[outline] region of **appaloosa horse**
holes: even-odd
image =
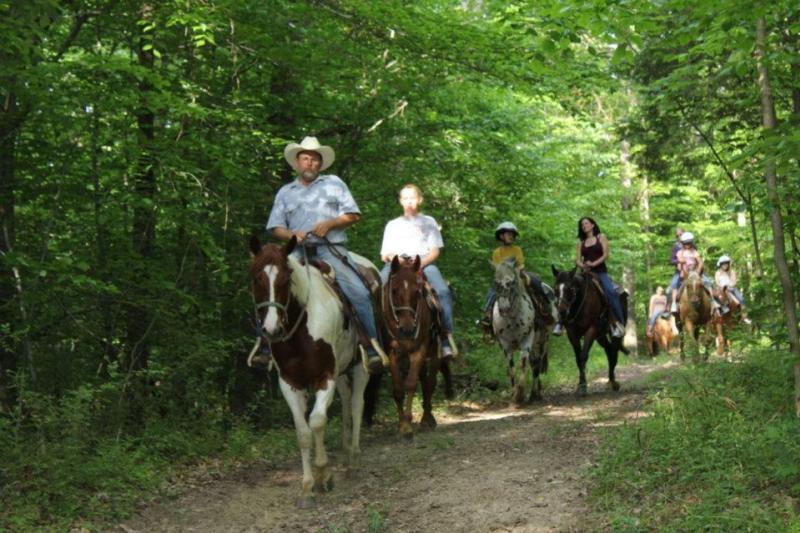
[[[680,339],[680,346],[681,360],[685,359],[685,338],[687,334],[691,341],[693,352],[693,360],[697,360],[699,356],[699,345],[702,340],[704,347],[704,359],[707,359],[710,341],[710,333],[707,326],[715,326],[712,322],[712,310],[711,297],[704,287],[701,275],[694,271],[690,271],[680,290],[678,303],[679,319],[681,332]]]
[[[492,309],[492,325],[493,331],[507,359],[507,370],[511,382],[513,403],[520,406],[525,400],[526,365],[531,364],[533,379],[529,400],[541,399],[542,386],[540,376],[548,367],[547,338],[550,328],[540,322],[537,327],[535,308],[527,290],[521,269],[516,267],[514,258],[510,258],[495,266],[493,287],[497,297]],[[518,350],[520,354],[518,363],[515,367],[514,355]]]
[[[397,257],[393,259],[388,279],[383,288],[383,316],[388,337],[389,356],[393,387],[393,394],[399,418],[399,430],[402,435],[409,438],[413,437],[412,416],[413,399],[419,380],[422,384],[423,400],[423,414],[419,425],[432,430],[437,424],[432,412],[432,399],[439,370],[443,371],[447,390],[451,393],[450,375],[447,361],[441,358],[439,349],[436,310],[432,308],[431,290],[423,280],[420,257],[416,256],[413,264],[401,264]]]
[[[342,403],[342,442],[347,461],[354,467],[360,454],[360,431],[362,419],[364,389],[367,382],[366,371],[357,359],[357,335],[352,322],[346,319],[342,302],[327,283],[318,269],[307,264],[303,265],[290,254],[298,243],[294,237],[283,247],[273,244],[262,246],[257,236],[252,236],[250,244],[254,256],[251,264],[252,290],[262,338],[269,343],[278,374],[280,388],[292,413],[301,453],[303,473],[301,494],[297,501],[299,508],[311,505],[312,488],[323,491],[332,489],[332,473],[324,445],[324,433],[327,421],[327,410],[333,400],[334,388],[338,390]],[[306,390],[311,391],[315,398],[313,408],[307,420]],[[312,444],[314,449],[313,465],[311,456]]]
[[[620,390],[620,384],[615,377],[615,368],[617,364],[619,352],[628,353],[622,344],[622,338],[615,338],[610,335],[609,317],[612,312],[602,288],[590,273],[576,273],[576,267],[569,271],[558,271],[555,267],[551,266],[555,279],[555,288],[558,301],[557,305],[560,318],[574,351],[579,373],[579,381],[576,391],[578,395],[584,396],[588,393],[585,369],[591,347],[595,340],[604,348],[608,362],[608,386],[615,391]],[[627,293],[620,294],[623,313],[627,314]],[[623,316],[623,324],[628,317]]]

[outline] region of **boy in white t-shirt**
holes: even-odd
[[[388,281],[393,258],[398,255],[401,260],[413,261],[418,254],[421,260],[421,267],[427,280],[437,294],[442,310],[442,318],[444,330],[442,337],[442,356],[451,357],[457,353],[452,337],[453,327],[453,307],[452,294],[448,285],[435,263],[443,246],[442,236],[435,218],[419,213],[423,200],[422,191],[415,184],[407,184],[399,191],[399,200],[404,212],[403,216],[394,219],[386,224],[380,254],[385,266],[381,269],[381,278],[384,284]]]

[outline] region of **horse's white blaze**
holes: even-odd
[[[272,335],[277,332],[279,324],[279,314],[277,308],[273,306],[269,306],[265,315],[263,326],[264,329],[267,334]],[[272,265],[268,265],[264,268],[264,272],[267,277],[269,285],[269,292],[270,296],[269,303],[275,303],[275,282],[278,272],[277,266]]]

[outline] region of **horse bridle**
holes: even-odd
[[[422,293],[422,283],[418,290],[418,296],[416,309],[406,306],[395,306],[392,294],[392,282],[395,274],[390,274],[388,279],[387,288],[389,294],[388,301],[392,317],[399,327],[399,318],[397,313],[405,311],[412,313],[413,321],[415,328],[415,332],[411,340],[415,340],[419,338],[421,326],[421,322],[419,319],[419,315],[421,311],[421,305],[424,299],[424,295]],[[392,338],[398,340],[398,337],[396,336],[387,328],[387,330]]]
[[[574,307],[577,296],[577,290],[575,297],[568,302],[569,304],[564,322],[569,323],[575,320],[575,319],[580,313],[584,305],[586,300],[586,296],[588,285],[590,281],[587,275],[583,275],[584,281],[582,289],[582,297],[579,304],[577,309],[572,313],[572,308]],[[574,275],[570,279],[570,284],[574,279]]]
[[[255,321],[257,326],[263,323],[259,311],[262,309],[268,309],[272,306],[278,310],[280,322],[284,327],[285,334],[278,337],[272,337],[262,330],[258,333],[270,344],[278,342],[283,342],[291,338],[296,332],[306,313],[307,305],[300,305],[301,311],[291,328],[287,331],[285,327],[288,321],[289,311],[289,307],[293,301],[291,289],[289,290],[285,304],[272,300],[267,300],[260,302],[255,302],[255,296],[250,292],[253,299],[254,307]],[[306,261],[306,269],[309,268]]]
[[[515,283],[507,288],[502,287],[501,285],[495,284],[494,290],[498,297],[503,296],[507,297],[509,301],[508,309],[513,309],[515,305],[517,300],[520,296],[521,292],[519,290],[515,291],[511,288],[515,285],[518,290],[519,288],[519,278],[518,276],[514,278]],[[499,309],[498,305],[498,311],[501,316],[507,316]]]

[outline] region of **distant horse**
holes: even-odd
[[[303,473],[301,494],[297,501],[298,508],[310,506],[312,489],[326,491],[332,488],[332,473],[324,445],[324,433],[327,421],[327,410],[333,400],[335,386],[342,401],[342,442],[347,460],[352,467],[357,463],[360,452],[360,431],[367,374],[362,365],[356,363],[357,335],[352,322],[347,320],[342,303],[317,268],[302,264],[290,254],[298,243],[294,237],[283,247],[273,244],[262,246],[257,236],[252,236],[250,244],[254,256],[251,265],[252,291],[263,339],[269,342],[279,376],[279,385],[293,416],[301,453]],[[315,395],[314,406],[307,420],[306,389]],[[315,452],[313,462],[311,458],[312,444]]]
[[[413,437],[412,416],[413,399],[419,380],[422,384],[423,402],[423,415],[420,422],[422,427],[432,429],[437,425],[432,410],[432,397],[436,386],[437,374],[441,369],[445,377],[447,389],[452,394],[448,362],[440,358],[437,322],[430,295],[430,288],[426,286],[422,276],[420,257],[416,256],[413,265],[401,264],[396,256],[393,260],[388,280],[383,289],[383,317],[389,341],[389,356],[393,387],[393,395],[398,412],[400,433],[408,438]]]
[[[678,306],[681,332],[680,341],[681,360],[685,359],[684,345],[686,336],[691,340],[693,351],[693,359],[697,359],[699,355],[699,345],[702,339],[705,349],[704,358],[708,358],[708,346],[710,342],[710,337],[706,327],[712,326],[712,309],[711,298],[704,286],[702,278],[697,272],[691,271],[681,287]]]
[[[717,316],[712,319],[712,323],[716,328],[716,353],[720,356],[730,352],[731,344],[730,339],[725,336],[725,330],[730,331],[736,327],[741,318],[741,304],[729,291],[727,286],[714,290],[714,296],[717,300],[722,308],[727,308],[728,311]]]
[[[559,271],[552,265],[552,271],[555,278],[555,288],[558,301],[558,312],[573,349],[579,371],[579,383],[576,390],[577,394],[583,396],[587,395],[587,385],[585,369],[591,347],[595,340],[604,348],[608,362],[608,386],[615,391],[620,390],[620,384],[615,377],[615,368],[617,364],[619,352],[628,353],[622,344],[622,339],[610,336],[609,316],[612,312],[602,288],[590,273],[576,273],[576,267],[569,271]],[[627,314],[627,294],[623,293],[620,297],[623,313]],[[627,316],[623,316],[623,323],[627,320]]]
[[[542,386],[540,376],[548,369],[547,338],[550,329],[544,326],[537,327],[534,306],[526,288],[521,269],[515,266],[514,258],[510,258],[495,267],[493,286],[497,296],[492,313],[492,325],[494,333],[507,359],[507,369],[512,388],[512,400],[517,405],[522,405],[525,397],[526,365],[531,364],[533,379],[529,400],[541,399]],[[520,351],[518,364],[515,369],[514,353]]]
[[[652,329],[652,334],[648,339],[648,350],[650,355],[655,356],[660,350],[665,353],[669,353],[671,347],[675,336],[673,332],[672,324],[670,322],[670,318],[665,318],[664,313],[657,318]]]

